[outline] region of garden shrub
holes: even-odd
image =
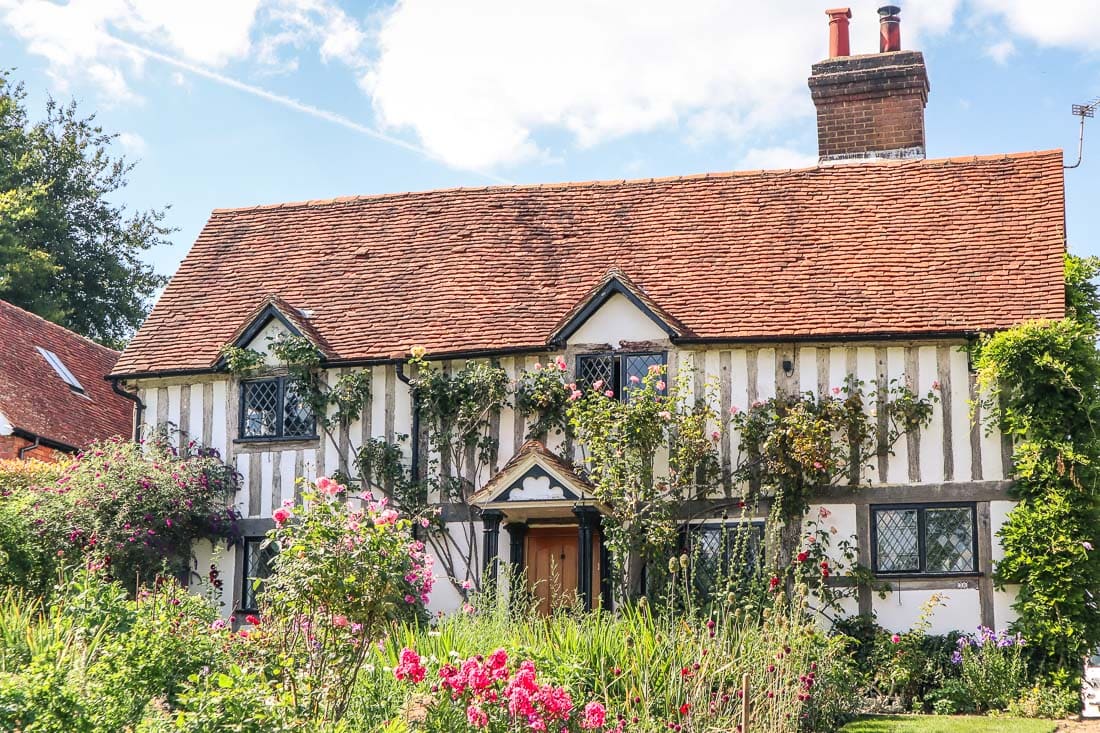
[[[1049,685],[1036,684],[1026,689],[1015,699],[1010,702],[1007,708],[1008,714],[1019,717],[1056,719],[1079,713],[1081,706],[1081,697],[1078,691],[1065,689]]]
[[[0,586],[16,586],[38,594],[45,594],[57,579],[58,548],[53,546],[38,533],[31,513],[37,498],[36,487],[51,485],[61,476],[65,463],[50,463],[34,460],[27,461],[3,460],[0,464]]]

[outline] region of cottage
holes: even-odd
[[[473,361],[500,366],[511,380],[558,357],[581,384],[602,380],[616,396],[653,365],[667,369],[669,381],[690,373],[698,400],[712,396],[721,415],[782,393],[827,393],[851,376],[870,385],[907,384],[913,392],[938,394],[929,422],[858,468],[861,486],[822,488],[811,510],[843,536],[856,537],[861,562],[891,587],[885,598],[861,591],[848,610],[874,614],[885,628],[908,629],[934,592],[946,601],[932,629],[1002,626],[1011,620],[1013,591],[995,591],[990,572],[1000,553],[995,536],[1009,511],[1010,448],[971,406],[978,392],[965,348],[978,334],[1064,314],[1063,261],[1065,246],[1062,156],[1059,151],[925,160],[924,110],[930,85],[921,53],[899,50],[897,10],[884,8],[880,54],[848,56],[847,11],[830,11],[831,57],[814,66],[808,83],[818,111],[820,165],[808,169],[707,174],[660,179],[474,188],[356,197],[215,211],[144,326],[122,355],[111,377],[140,400],[139,425],[145,431],[172,426],[182,447],[192,441],[217,449],[243,478],[237,498],[248,540],[211,560],[211,548],[195,548],[198,575],[213,561],[235,580],[224,585],[226,612],[252,606],[251,578],[264,573],[259,541],[281,502],[295,495],[295,478],[355,471],[347,457],[375,438],[397,447],[414,472],[441,471],[465,478],[471,494],[462,504],[435,495],[454,545],[477,559],[478,568],[456,567],[454,584],[441,583],[431,602],[440,611],[458,607],[463,575],[508,564],[526,571],[530,582],[577,593],[589,605],[610,602],[599,506],[575,460],[575,446],[558,434],[528,442],[528,420],[510,405],[491,415],[490,434],[499,450],[482,471],[433,456],[408,388],[410,351],[419,346],[432,363],[452,372]],[[252,378],[227,370],[222,350],[228,344],[267,354],[280,333],[304,337],[317,349],[329,384],[348,374],[365,374],[371,389],[360,415],[327,436],[273,358]],[[728,481],[710,500],[692,507],[692,531],[715,533],[741,489]],[[737,463],[738,435],[722,426],[717,439],[722,469]]]
[[[125,397],[115,393],[105,378],[115,365],[120,353],[95,343],[58,325],[4,301],[0,301],[0,332],[5,336],[0,358],[0,459],[55,460],[58,456],[75,452],[95,441],[130,436],[132,405]]]

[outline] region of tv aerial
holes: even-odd
[[[1078,153],[1077,161],[1072,165],[1064,165],[1063,169],[1073,169],[1078,167],[1082,163],[1085,122],[1086,118],[1093,118],[1097,109],[1100,108],[1100,97],[1086,104],[1076,104],[1072,105],[1072,114],[1080,117],[1080,127]]]

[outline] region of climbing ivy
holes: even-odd
[[[1092,548],[1100,546],[1100,437],[1096,433],[1100,412],[1100,359],[1096,347],[1096,290],[1087,280],[1079,281],[1082,271],[1095,274],[1095,265],[1070,258],[1067,268],[1067,303],[1072,317],[1057,321],[1030,322],[983,339],[976,353],[983,413],[1012,440],[1016,505],[998,534],[1006,554],[994,573],[997,586],[1018,585],[1015,629],[1026,638],[1038,669],[1054,682],[1073,689],[1079,683],[1082,659],[1100,644],[1100,613],[1096,595],[1100,588],[1100,557]]]

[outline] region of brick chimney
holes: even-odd
[[[880,54],[848,56],[848,7],[828,10],[830,33],[830,58],[814,65],[808,83],[817,109],[819,160],[822,164],[925,157],[924,111],[930,87],[922,53],[900,50],[900,7],[884,6],[878,10],[880,18]]]

